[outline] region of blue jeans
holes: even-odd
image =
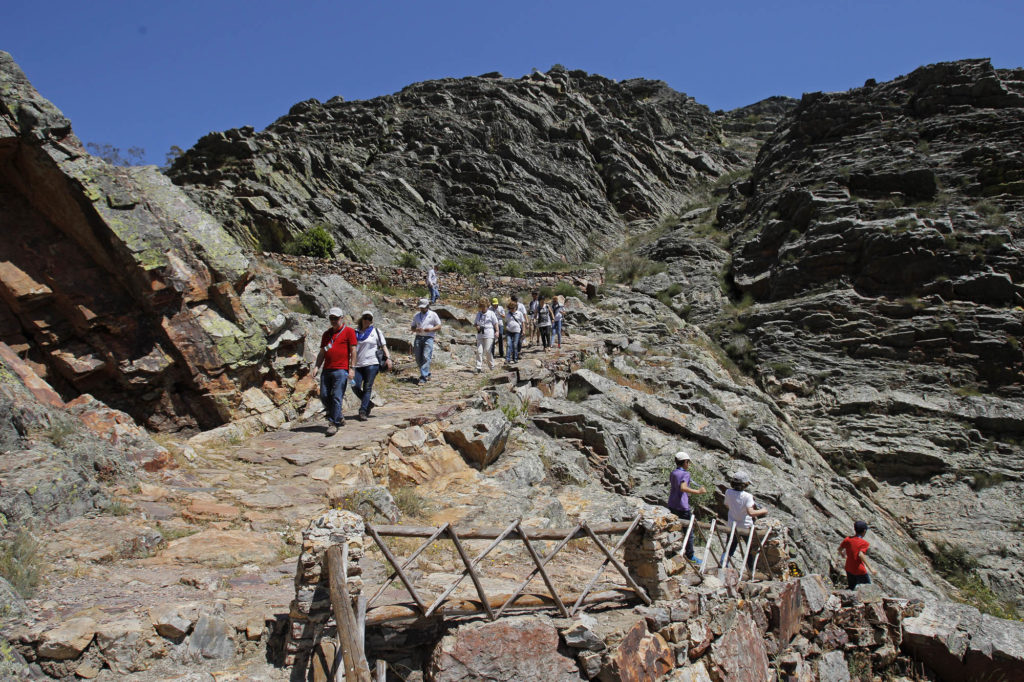
[[[557,320],[553,322],[552,333],[553,338],[557,334],[557,342],[560,347],[562,340],[562,320]]]
[[[338,425],[344,421],[342,410],[342,403],[344,394],[348,381],[349,370],[340,369],[330,370],[322,370],[320,381],[320,398],[324,406],[328,420],[332,423]]]
[[[414,351],[417,364],[420,370],[420,378],[425,380],[431,376],[430,365],[432,357],[434,345],[434,337],[422,336],[416,336],[414,343]]]
[[[430,299],[431,305],[439,299],[439,287],[435,286],[427,285],[430,292]]]
[[[510,363],[518,362],[519,356],[519,351],[521,344],[521,332],[506,332],[507,340],[507,348],[506,361]]]
[[[361,367],[356,367],[354,371],[353,393],[361,399],[360,414],[369,415],[371,408],[372,386],[380,368],[378,364]]]

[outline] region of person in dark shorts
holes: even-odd
[[[694,489],[691,484],[692,480],[688,470],[691,460],[690,454],[684,451],[680,451],[675,454],[676,467],[670,474],[670,488],[668,502],[669,509],[679,517],[686,520],[690,520],[692,513],[689,501],[689,494],[703,494],[707,492],[703,486]],[[686,545],[684,554],[687,559],[698,564],[702,562],[694,556],[694,546],[693,533],[691,533]]]
[[[854,523],[855,535],[847,537],[840,543],[838,550],[840,555],[845,555],[845,569],[847,577],[848,589],[854,590],[859,584],[871,584],[870,572],[872,572],[865,560],[865,554],[869,548],[869,543],[863,538],[869,528],[866,522],[859,520]]]

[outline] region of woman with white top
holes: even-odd
[[[768,514],[768,509],[757,509],[752,494],[746,490],[752,482],[748,473],[743,470],[738,470],[730,475],[730,488],[724,493],[724,500],[728,510],[728,520],[730,530],[735,523],[737,530],[753,528],[754,519]],[[727,558],[731,558],[740,541],[740,536],[733,533],[733,539],[726,551]],[[748,564],[752,563],[753,557],[748,557]]]
[[[554,316],[550,306],[546,302],[545,296],[542,293],[539,298],[539,305],[536,319],[543,350],[547,351],[551,344],[551,330]]]
[[[355,369],[352,388],[355,395],[362,400],[357,419],[361,421],[366,421],[372,408],[371,400],[373,383],[381,367],[381,357],[387,366],[391,362],[384,337],[380,330],[373,325],[373,315],[371,311],[367,310],[360,315],[359,328],[356,333],[357,344],[356,348]]]
[[[507,340],[506,344],[507,348],[506,361],[509,364],[517,363],[519,359],[519,354],[522,342],[522,336],[526,324],[525,320],[526,316],[524,310],[514,296],[509,303],[508,311],[505,316],[505,329]]]
[[[478,310],[474,323],[477,331],[476,344],[476,373],[482,372],[483,361],[486,357],[487,367],[490,371],[494,366],[492,348],[499,327],[497,318],[494,313],[489,307],[489,301],[485,298],[480,298],[478,302]]]
[[[557,336],[557,347],[561,349],[562,333],[562,328],[564,316],[564,297],[560,295],[553,298],[551,307],[553,315],[552,335],[552,344],[556,338]]]

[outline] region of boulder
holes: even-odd
[[[235,644],[233,640],[234,630],[227,621],[220,617],[209,613],[204,613],[199,616],[194,629],[187,641],[186,650],[189,654],[206,659],[229,659],[233,657],[235,652]]]
[[[63,660],[77,658],[92,641],[96,631],[96,622],[92,619],[87,617],[71,618],[44,632],[36,649],[38,655],[43,658],[58,660]]]
[[[649,633],[645,619],[640,619],[626,632],[622,639],[606,658],[606,662],[597,678],[603,682],[637,682],[659,679],[674,667],[674,657],[666,641],[658,633]]]
[[[492,410],[485,412],[469,411],[456,418],[444,432],[444,439],[460,453],[467,462],[479,469],[483,469],[495,461],[504,450],[512,425],[501,410]]]
[[[150,621],[158,634],[179,644],[189,632],[195,619],[194,608],[164,603],[155,605],[149,609]]]
[[[150,662],[145,652],[147,645],[145,640],[153,633],[148,625],[137,619],[130,618],[101,624],[96,629],[96,642],[101,658],[111,670],[120,675],[147,669]]]
[[[566,645],[573,648],[594,651],[601,651],[607,648],[602,638],[595,631],[598,622],[590,615],[583,613],[574,619],[568,627],[562,630],[562,635]]]
[[[731,628],[715,641],[711,648],[710,659],[713,677],[721,682],[760,682],[769,678],[770,667],[763,637],[752,618],[745,612],[741,612],[737,616]]]
[[[520,680],[579,681],[579,674],[576,664],[558,651],[559,641],[558,632],[546,617],[521,616],[501,619],[494,622],[476,623],[460,626],[441,640],[432,654],[428,668],[429,679],[435,682],[453,682],[463,680],[489,680],[513,682]]]

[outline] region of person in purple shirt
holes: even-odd
[[[692,511],[689,504],[689,494],[703,494],[707,492],[703,485],[698,489],[691,486],[691,476],[688,470],[691,459],[690,455],[685,451],[680,451],[675,454],[676,468],[670,473],[670,490],[668,500],[668,508],[679,517],[688,520],[692,517]],[[685,549],[685,555],[687,559],[695,563],[701,563],[700,559],[694,557],[694,548],[693,533],[691,533]]]

